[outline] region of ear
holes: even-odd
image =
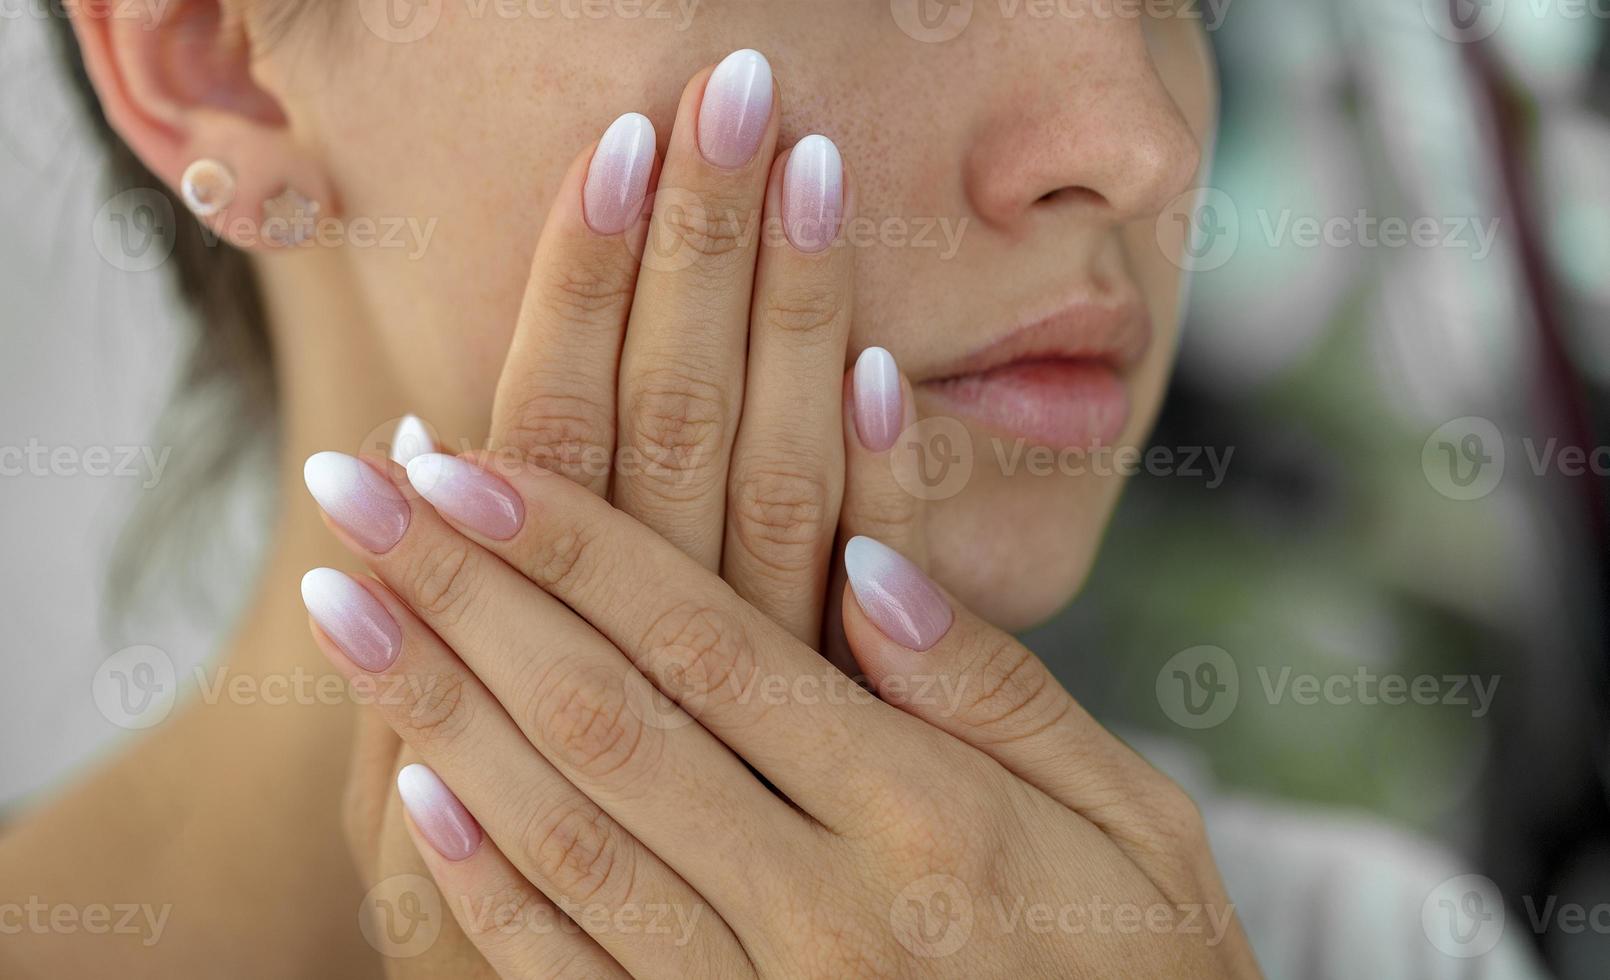
[[[109,124],[156,176],[168,183],[214,233],[240,248],[273,248],[304,244],[312,237],[314,219],[335,211],[325,169],[295,140],[278,99],[259,84],[253,73],[254,41],[234,0],[157,0],[153,3],[130,3],[125,0],[82,0],[67,4],[86,68]]]

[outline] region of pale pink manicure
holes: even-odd
[[[616,119],[604,133],[592,158],[584,188],[583,200],[586,222],[593,231],[603,235],[613,235],[624,231],[636,223],[641,213],[656,153],[656,134],[651,121],[639,113],[628,113]]]
[[[389,456],[396,463],[405,466],[413,457],[435,451],[435,440],[424,422],[415,415],[407,414],[400,420],[392,438]]]
[[[802,252],[813,253],[826,249],[837,238],[843,207],[843,173],[841,156],[835,144],[825,136],[811,135],[799,141],[789,155],[784,174],[782,200],[784,230],[793,246]]]
[[[408,478],[413,487],[444,516],[490,538],[504,540],[513,537],[523,525],[524,511],[522,500],[504,481],[471,463],[453,456],[431,453],[414,458],[407,466]]]
[[[366,671],[375,672],[385,671],[396,659],[402,646],[402,634],[396,621],[370,592],[349,576],[330,568],[315,568],[304,575],[301,584],[302,599],[312,618],[348,658]]]
[[[392,482],[359,458],[335,452],[322,452],[309,457],[304,468],[304,480],[311,494],[323,510],[362,546],[374,553],[388,553],[401,539],[409,526],[410,512],[407,502]]]
[[[744,49],[729,54],[714,70],[708,80],[701,106],[697,132],[700,151],[707,161],[719,167],[736,168],[748,162],[757,151],[768,125],[773,99],[773,84],[771,68],[766,58],[756,50]]]
[[[483,832],[479,824],[441,779],[427,766],[418,763],[406,766],[398,773],[397,782],[399,792],[407,812],[420,832],[437,852],[450,861],[461,861],[473,855],[483,841]]]
[[[926,651],[942,639],[953,623],[953,613],[945,598],[925,575],[906,558],[876,540],[858,535],[846,544],[845,561],[847,575],[857,601],[870,620],[890,639],[911,650]]]
[[[877,453],[886,452],[894,446],[901,430],[904,414],[900,374],[894,358],[885,348],[869,346],[858,357],[854,370],[853,399],[857,432],[865,449]]]

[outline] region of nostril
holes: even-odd
[[[1106,203],[1105,196],[1090,188],[1079,186],[1069,186],[1055,189],[1040,196],[1034,203],[1038,205],[1063,204],[1079,204],[1102,205]]]

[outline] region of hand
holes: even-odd
[[[544,229],[492,415],[491,443],[500,453],[530,460],[607,497],[713,570],[719,566],[734,590],[804,641],[819,641],[835,523],[843,494],[844,444],[840,381],[847,339],[851,260],[848,249],[823,249],[852,200],[842,180],[825,218],[783,208],[785,162],[775,159],[776,108],[748,126],[757,147],[747,162],[733,168],[711,165],[696,135],[699,103],[709,71],[689,82],[663,174],[656,172],[653,129],[642,117],[625,116],[572,166]],[[360,720],[348,800],[349,838],[367,882],[423,871],[405,830],[393,776],[416,758],[372,712]],[[449,930],[424,957],[389,964],[394,975],[432,976],[484,966],[462,937]],[[905,419],[897,387],[862,414],[876,441],[889,441]],[[874,350],[860,374],[899,381],[888,354]],[[818,137],[805,148],[814,162],[832,147]],[[408,432],[415,453],[432,449],[429,435]],[[727,74],[758,64],[751,54],[739,53]],[[656,177],[664,189],[649,221],[641,201],[655,198]],[[843,513],[847,532],[862,528],[859,510]],[[852,499],[868,499],[885,512],[875,493],[852,492]],[[776,98],[767,72],[761,83]]]
[[[1195,811],[1184,794],[1096,724],[1025,648],[964,610],[894,552],[866,538],[850,542],[844,624],[849,646],[885,700],[873,699],[712,574],[635,520],[565,480],[518,461],[426,455],[369,486],[343,513],[402,499],[407,484],[428,500],[409,500],[399,541],[377,554],[332,520],[332,526],[386,587],[320,571],[310,591],[320,643],[344,672],[404,680],[385,717],[430,766],[408,770],[408,805],[422,854],[466,932],[503,977],[546,976],[553,943],[528,928],[504,928],[474,911],[563,900],[607,957],[588,962],[589,976],[1256,976],[1256,966],[1220,884]],[[653,911],[668,909],[683,929],[651,930]]]

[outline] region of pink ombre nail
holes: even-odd
[[[604,133],[592,158],[584,187],[583,200],[586,222],[593,231],[603,235],[618,234],[631,227],[641,214],[656,153],[656,134],[651,121],[639,113],[628,113],[616,119]]]
[[[471,463],[453,456],[431,453],[416,457],[408,463],[407,471],[410,484],[442,515],[487,537],[497,540],[506,540],[514,536],[523,525],[524,511],[522,500],[504,481]]]
[[[868,347],[858,357],[854,370],[854,407],[857,432],[865,449],[877,453],[885,452],[893,447],[899,435],[904,416],[901,381],[896,361],[887,350],[880,347]]]
[[[845,561],[847,575],[857,601],[870,620],[890,639],[911,650],[926,651],[939,642],[953,623],[953,613],[946,599],[923,573],[907,559],[881,543],[863,536],[856,536],[846,544]]]
[[[441,779],[424,764],[410,764],[398,772],[397,783],[399,792],[407,812],[420,832],[437,852],[450,861],[461,861],[473,855],[483,841],[483,832],[479,824]]]
[[[366,671],[375,672],[385,671],[395,661],[401,649],[402,635],[398,624],[379,601],[364,587],[347,575],[330,568],[315,568],[304,575],[301,584],[301,595],[309,613],[322,631],[329,636],[348,658]]]
[[[697,131],[700,151],[707,161],[719,167],[736,168],[748,162],[757,152],[768,125],[773,99],[772,72],[767,59],[757,51],[746,49],[729,54],[714,70],[708,80],[701,105]]]
[[[836,144],[822,135],[810,135],[799,141],[790,153],[785,170],[782,193],[783,224],[786,235],[795,248],[806,253],[820,252],[832,244],[838,234],[843,206],[843,179],[842,160]]]
[[[321,508],[339,525],[365,548],[377,554],[388,552],[401,540],[409,525],[410,513],[408,504],[396,487],[385,477],[359,458],[335,452],[322,452],[309,457],[304,468],[304,479],[309,491]]]

